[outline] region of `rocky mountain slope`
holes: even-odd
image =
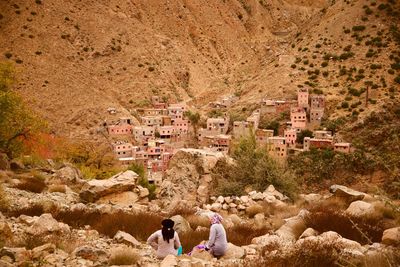
[[[124,114],[128,114],[129,109],[147,104],[149,95],[159,94],[173,101],[193,99],[202,104],[226,92],[245,91],[280,93],[271,82],[270,62],[276,60],[278,55],[284,54],[295,34],[315,20],[323,18],[320,10],[329,6],[329,1],[245,1],[241,0],[217,1],[112,1],[21,1],[7,0],[0,3],[1,12],[0,33],[8,38],[1,38],[0,43],[2,59],[16,62],[19,80],[17,87],[34,108],[54,125],[54,129],[65,134],[86,134],[107,117],[106,107],[116,107]]]

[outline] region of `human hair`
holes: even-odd
[[[170,219],[164,219],[161,223],[163,227],[161,231],[162,231],[163,240],[168,242],[169,244],[169,240],[174,238],[174,234],[175,232],[173,228],[174,224],[174,221]]]

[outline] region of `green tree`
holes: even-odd
[[[274,135],[278,135],[279,131],[280,123],[276,120],[271,121],[264,119],[260,121],[259,128],[261,129],[265,129],[274,130]]]
[[[198,129],[200,124],[200,120],[201,118],[199,113],[198,112],[186,111],[184,114],[184,115],[190,122],[193,129],[194,138],[193,136],[193,138],[195,142],[194,146],[197,147],[198,144],[197,143]]]
[[[297,138],[296,142],[302,144],[304,140],[305,137],[309,137],[312,138],[313,136],[313,132],[307,129],[306,130],[302,130],[301,132],[297,134]]]
[[[244,193],[244,188],[247,186],[251,186],[254,190],[263,191],[270,184],[274,185],[278,190],[293,198],[295,197],[297,190],[297,184],[294,175],[290,170],[286,170],[283,166],[279,164],[269,156],[266,150],[262,148],[257,148],[254,135],[250,135],[249,137],[243,138],[237,143],[233,145],[232,152],[232,156],[235,161],[234,164],[223,163],[217,167],[213,175],[215,179],[217,193],[225,195],[239,195]]]
[[[14,81],[14,69],[12,65],[8,63],[0,63],[0,152],[6,153],[11,159],[19,155],[23,152],[23,141],[28,139],[44,127],[44,123],[27,108],[20,96],[11,89]]]

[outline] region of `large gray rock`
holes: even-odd
[[[355,201],[364,199],[365,193],[360,192],[349,188],[345,186],[339,185],[332,185],[330,188],[330,192],[335,196],[340,198],[344,200],[349,203]]]
[[[137,247],[135,246],[140,246],[141,244],[140,242],[136,240],[133,236],[128,233],[122,231],[118,231],[115,235],[114,238],[114,240],[120,243],[123,243],[127,245]]]
[[[245,254],[245,249],[244,249],[241,247],[235,245],[231,243],[228,243],[228,246],[225,255],[221,258],[224,259],[240,259],[244,258]]]
[[[382,239],[382,243],[388,245],[396,245],[394,246],[400,245],[400,227],[394,227],[396,228],[391,228],[384,231],[383,234]]]
[[[170,255],[172,254],[168,255],[164,258],[160,264],[160,267],[170,267],[177,266],[178,264],[177,260],[175,255]]]
[[[174,221],[174,230],[179,234],[188,232],[192,230],[188,221],[180,215],[174,215],[176,216],[172,216],[170,219]]]
[[[65,184],[72,185],[84,183],[83,182],[82,178],[81,180],[82,175],[79,170],[75,167],[71,165],[68,164],[63,167],[55,171],[53,178],[55,180],[59,180]]]
[[[83,187],[79,195],[82,200],[88,202],[93,202],[102,197],[111,194],[120,193],[133,190],[135,188],[138,175],[134,172],[129,170],[124,172],[123,172],[113,176],[109,179],[99,180],[96,179],[88,181]]]
[[[376,215],[375,209],[373,205],[369,203],[359,200],[360,201],[355,201],[351,203],[349,207],[347,208],[346,213],[352,216],[357,217],[372,217]]]
[[[287,221],[276,231],[276,235],[277,235],[284,239],[288,241],[292,241],[292,242],[296,241],[305,230],[306,230],[307,226],[305,220],[306,218],[309,214],[309,212],[305,210],[301,210],[298,215],[285,220]]]
[[[68,225],[63,223],[61,223],[54,219],[51,214],[47,213],[43,214],[39,217],[34,217],[34,221],[31,226],[27,229],[27,233],[32,235],[35,236],[46,236],[52,234],[56,234],[62,236],[64,236],[70,233],[70,229]]]

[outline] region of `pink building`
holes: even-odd
[[[128,124],[118,124],[116,125],[111,125],[107,126],[108,134],[111,135],[128,135],[132,134],[132,125]]]
[[[168,115],[168,111],[165,107],[165,109],[152,108],[153,109],[139,109],[137,110],[139,114],[143,114],[143,116],[163,116]]]
[[[131,143],[125,142],[117,142],[113,144],[113,149],[115,153],[118,158],[123,158],[132,157],[132,150],[133,146]]]
[[[219,134],[226,134],[228,130],[229,124],[229,118],[225,117],[224,118],[220,117],[218,118],[208,118],[207,121],[207,129],[208,133],[212,135]]]
[[[284,136],[286,140],[286,142],[289,147],[295,147],[297,138],[297,131],[294,129],[286,129],[284,132]]]
[[[231,137],[230,135],[226,135],[220,134],[221,135],[209,136],[205,136],[202,141],[202,146],[212,151],[228,153],[231,142]]]
[[[168,114],[171,118],[172,122],[173,121],[177,119],[183,119],[184,117],[184,112],[186,111],[186,107],[184,105],[178,104],[173,104],[169,105],[167,109],[168,109]]]
[[[268,139],[267,146],[268,154],[273,157],[281,160],[286,159],[287,155],[287,149],[286,138],[284,137],[271,137],[269,138]]]
[[[309,93],[307,88],[300,88],[298,91],[298,98],[297,103],[298,101],[298,107],[308,109],[309,107]]]
[[[297,130],[301,130],[306,129],[307,123],[307,117],[306,112],[304,108],[296,107],[298,108],[292,108],[291,111],[291,127]]]
[[[147,143],[148,140],[154,138],[155,134],[155,127],[151,126],[136,126],[134,127],[133,128],[133,136],[135,140],[141,144]]]
[[[351,151],[351,143],[335,143],[334,146],[334,151],[345,153],[350,153]]]
[[[174,126],[162,126],[158,128],[158,131],[161,139],[170,139],[176,137],[176,131]]]
[[[312,95],[310,96],[310,100],[311,106],[310,104],[311,109],[324,109],[325,107],[325,96],[321,95]]]
[[[145,117],[141,117],[141,124],[147,126],[151,126],[158,127],[162,125],[163,125],[163,118],[160,116],[143,116]]]
[[[182,137],[186,136],[189,132],[190,128],[190,121],[185,119],[176,119],[175,121],[174,119],[173,125],[175,128],[175,130],[177,137]]]

